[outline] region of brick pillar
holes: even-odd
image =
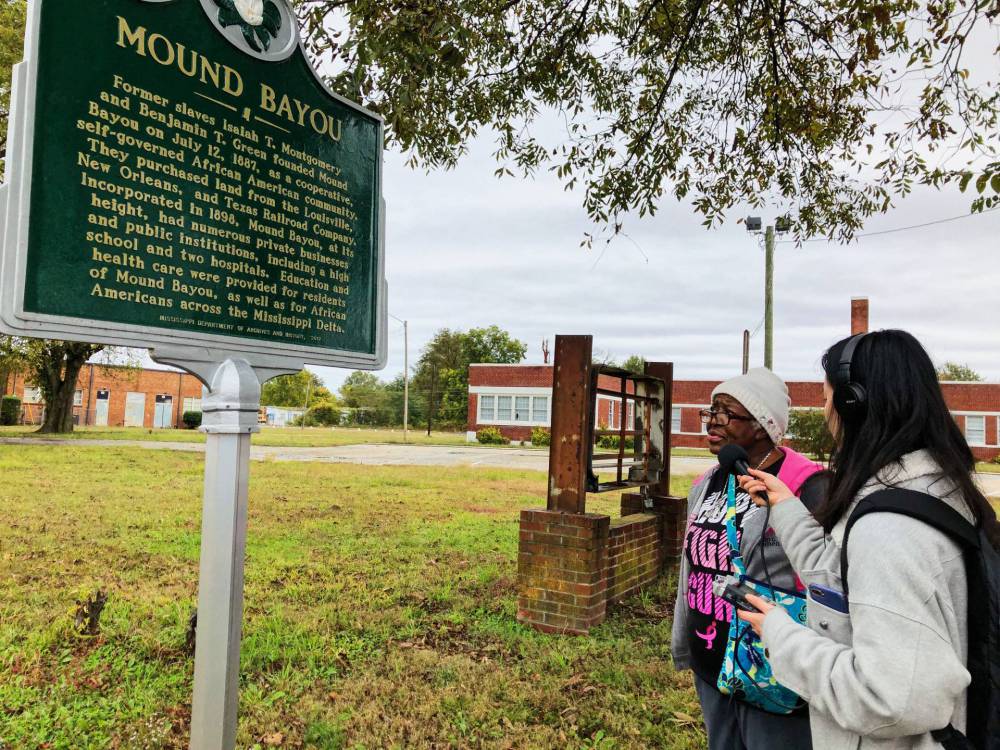
[[[869,332],[869,302],[867,297],[856,297],[851,299],[851,336]]]
[[[674,569],[678,564],[682,553],[687,516],[686,498],[663,496],[652,496],[652,508],[646,508],[644,496],[634,493],[623,493],[621,497],[621,516],[626,516],[639,513],[655,513],[662,518],[663,526],[661,538],[662,550],[661,558],[664,572]]]
[[[518,568],[518,620],[545,632],[586,635],[592,627],[604,621],[606,612],[607,560],[610,516],[586,513],[578,514],[538,509],[521,511]]]

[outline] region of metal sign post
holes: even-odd
[[[271,377],[300,371],[305,365],[381,370],[386,360],[385,207],[381,197],[383,125],[381,117],[329,91],[306,58],[291,0],[220,4],[212,0],[35,0],[28,5],[24,61],[15,67],[7,153],[8,183],[0,187],[0,334],[150,349],[153,360],[194,373],[205,385],[202,428],[207,434],[191,750],[233,750],[236,738],[250,440],[257,427],[261,385]]]
[[[259,430],[257,415],[260,393],[258,376],[244,359],[228,359],[220,365],[203,402],[203,430],[207,432],[195,668],[190,747],[195,750],[235,747],[238,706],[238,693],[247,519],[249,461],[251,434]]]
[[[249,464],[252,434],[259,431],[258,414],[262,384],[274,376],[296,372],[300,369],[292,360],[257,361],[256,366],[240,355],[211,351],[158,350],[151,353],[155,361],[185,368],[207,383],[202,400],[202,431],[207,432],[196,638],[195,665],[190,750],[231,750],[235,747],[238,711],[239,674],[243,608],[244,568],[247,528]]]

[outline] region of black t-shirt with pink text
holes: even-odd
[[[727,510],[727,474],[717,470],[711,478],[703,501],[689,522],[684,546],[684,550],[690,567],[687,589],[687,605],[689,610],[687,635],[693,672],[714,686],[721,670],[732,614],[732,606],[714,595],[711,586],[716,575],[731,575],[730,551],[725,528],[725,517]],[[736,514],[735,523],[738,539],[745,515],[756,507],[748,494],[736,486]],[[783,462],[784,458],[764,470],[776,475]]]

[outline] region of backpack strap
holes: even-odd
[[[950,723],[942,729],[934,730],[930,732],[932,739],[941,744],[944,750],[976,750],[966,736],[957,730]]]
[[[889,512],[907,516],[922,521],[944,533],[965,549],[980,550],[980,540],[975,526],[956,511],[937,498],[922,492],[899,488],[888,488],[874,492],[860,500],[848,519],[841,547],[841,580],[845,597],[848,597],[848,541],[850,532],[853,526],[861,517],[874,512]]]

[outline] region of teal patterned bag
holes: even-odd
[[[722,666],[717,682],[718,691],[774,714],[788,714],[803,704],[798,695],[775,680],[762,643],[749,624],[737,619],[737,609],[733,607],[728,640]],[[770,586],[766,583],[747,578],[745,565],[740,554],[736,524],[735,478],[730,475],[727,488],[728,505],[725,522],[733,569],[737,578],[762,596],[771,600],[786,611],[797,622],[806,625],[806,600],[803,595]]]

